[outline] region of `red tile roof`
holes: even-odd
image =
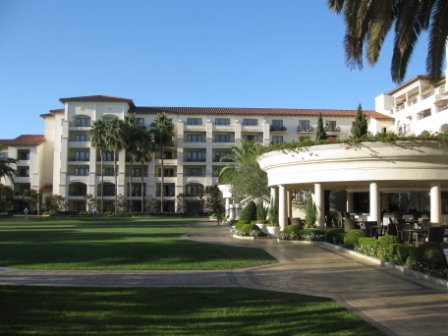
[[[299,109],[277,108],[229,108],[207,107],[136,107],[129,110],[129,113],[144,114],[156,114],[160,112],[164,112],[174,114],[197,115],[231,115],[254,116],[317,116],[321,113],[323,117],[352,117],[356,116],[357,110],[336,110],[314,109]],[[389,120],[395,120],[391,117],[374,111],[363,111],[369,118]]]
[[[42,192],[53,192],[53,184],[46,184],[39,190]]]
[[[135,107],[135,105],[132,99],[126,98],[109,96],[105,95],[95,95],[91,96],[85,96],[75,97],[63,98],[59,99],[61,103],[66,104],[64,103],[71,102],[123,102],[128,103],[131,107]]]
[[[45,142],[45,138],[44,135],[20,135],[20,136],[14,139],[0,139],[0,144],[2,144],[5,146],[36,146],[41,144]]]

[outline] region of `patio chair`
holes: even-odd
[[[366,232],[369,237],[374,237],[375,235],[374,231],[373,233],[371,227],[379,225],[377,221],[366,221],[364,222],[363,223],[363,228]]]
[[[426,242],[444,243],[443,242],[445,230],[445,227],[440,226],[438,227],[428,227],[428,232],[426,233],[418,234],[418,244]]]
[[[402,219],[403,217],[403,212],[399,211],[394,211],[393,214],[393,218],[396,219]]]
[[[352,219],[344,219],[344,231],[347,232],[351,231],[351,230],[355,229],[355,221]]]
[[[392,218],[389,219],[389,224],[386,231],[386,235],[391,235],[398,236],[396,224]]]
[[[333,216],[327,215],[325,218],[325,227],[328,228],[332,227]]]
[[[297,225],[301,226],[302,222],[300,217],[293,217],[288,219],[290,219],[290,224],[293,225]]]

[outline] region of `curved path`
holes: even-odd
[[[232,238],[227,230],[189,234],[187,238],[201,242],[232,245],[253,248],[262,248],[279,260],[279,264],[274,264],[243,269],[223,271],[37,271],[0,268],[0,285],[11,285],[66,286],[75,287],[240,287],[278,291],[332,298],[358,315],[388,335],[448,335],[448,289],[377,265],[365,259],[348,256],[326,248],[322,245],[288,242],[278,243],[274,240],[241,240]]]

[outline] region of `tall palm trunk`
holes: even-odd
[[[118,201],[118,184],[117,167],[117,158],[118,154],[119,154],[117,150],[114,150],[114,170],[115,188],[115,213],[117,213]]]
[[[101,202],[100,206],[101,212],[104,212],[104,171],[103,167],[104,163],[104,156],[103,158],[104,152],[101,146],[100,148],[100,160],[101,178]]]
[[[164,210],[164,149],[163,142],[161,142],[161,211],[163,214]]]
[[[133,175],[133,160],[131,156],[130,165],[130,210],[132,213],[133,209]]]
[[[142,165],[141,172],[142,172],[141,175],[141,211],[143,214],[144,210],[144,162],[141,162],[141,167]]]

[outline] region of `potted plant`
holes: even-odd
[[[307,201],[306,208],[305,224],[305,228],[313,228],[315,227],[315,223],[317,219],[317,209],[315,205],[311,196],[309,196]]]
[[[276,237],[280,232],[279,222],[278,213],[278,199],[277,201],[276,199],[274,203],[272,199],[271,202],[271,206],[268,211],[269,215],[269,223],[267,227],[268,232],[271,237]]]
[[[263,201],[262,200],[258,203],[257,208],[257,221],[258,221],[256,225],[264,232],[268,231],[266,229],[269,223],[269,222],[267,219],[268,211],[268,207],[266,207],[263,205]]]

